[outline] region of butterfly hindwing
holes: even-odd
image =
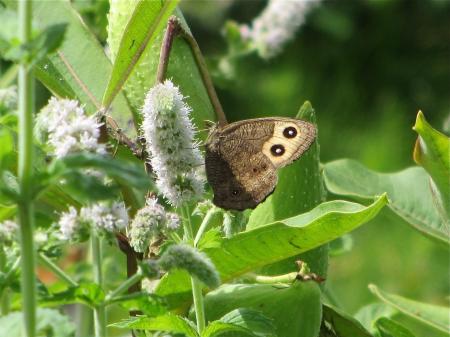
[[[207,177],[214,193],[214,202],[217,206],[227,209],[241,210],[255,207],[274,191],[277,181],[276,169],[285,166],[301,156],[307,150],[314,140],[315,136],[315,128],[312,124],[300,120],[285,118],[260,118],[232,123],[220,128],[214,129],[209,136],[206,146],[206,156],[205,161]]]

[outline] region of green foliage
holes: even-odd
[[[387,318],[379,318],[381,319],[377,320],[375,324],[379,332],[380,337],[414,337],[414,335],[407,329],[398,323],[394,321]]]
[[[59,311],[51,309],[37,309],[37,330],[41,336],[65,337],[72,337],[75,330],[75,325],[71,322],[67,316],[62,315]],[[13,312],[0,318],[0,336],[16,337],[20,337],[24,336],[22,320],[23,320],[23,316],[21,312]]]
[[[323,171],[325,183],[328,190],[334,194],[360,200],[370,200],[378,195],[386,192],[389,199],[388,205],[393,211],[404,219],[416,229],[433,238],[443,242],[449,243],[449,240],[446,227],[442,225],[442,220],[433,202],[432,194],[429,188],[429,177],[425,171],[421,168],[416,167],[406,169],[396,173],[386,174],[378,173],[368,169],[361,164],[353,160],[343,159],[326,164]]]
[[[324,326],[322,329],[334,331],[334,333],[341,337],[371,337],[372,335],[362,326],[360,322],[348,314],[337,308],[330,305],[323,305],[323,316]]]
[[[129,76],[148,44],[151,44],[165,26],[169,17],[177,5],[178,1],[167,0],[162,2],[148,1],[140,1],[136,4],[133,12],[122,34],[123,38],[121,39],[120,44],[114,58],[114,64],[109,82],[104,94],[102,102],[103,106],[108,107],[123,85]]]
[[[359,204],[342,201],[334,201],[321,204],[309,212],[290,218],[282,220],[240,233],[229,239],[223,239],[219,247],[205,249],[204,252],[210,257],[220,274],[222,281],[226,282],[243,274],[264,266],[270,263],[274,263],[317,247],[330,241],[356,228],[372,218],[381,210],[386,203],[386,196],[381,196],[372,204],[366,207]],[[186,274],[180,273],[169,274],[162,279],[157,289],[157,294],[166,296],[172,294],[189,291],[190,285]],[[176,296],[177,301],[183,300],[183,297]]]
[[[434,183],[430,187],[433,194],[433,198],[437,204],[438,210],[442,209],[443,220],[446,226],[450,226],[450,160],[449,156],[450,152],[450,138],[432,128],[430,124],[425,119],[423,113],[419,111],[414,129],[419,134],[414,151],[414,158],[417,163],[425,168],[430,175]]]
[[[243,307],[259,311],[272,320],[275,327],[276,336],[314,337],[318,335],[321,319],[321,306],[319,286],[315,282],[309,281],[307,282],[296,282],[291,285],[233,284],[222,286],[206,295],[205,301],[207,320],[212,320],[217,319],[227,312]]]
[[[450,309],[447,307],[428,304],[408,299],[397,295],[391,294],[381,290],[376,285],[370,285],[369,287],[373,294],[375,294],[380,300],[393,307],[405,314],[425,323],[431,327],[447,333],[450,327],[448,318],[450,317]]]

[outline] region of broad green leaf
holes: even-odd
[[[390,318],[394,316],[398,312],[394,308],[384,303],[372,303],[361,308],[354,316],[366,329],[372,333],[375,333],[376,331],[374,324],[379,318],[383,317]]]
[[[66,337],[72,337],[75,331],[75,327],[68,317],[61,314],[59,311],[51,309],[46,309],[38,308],[36,315],[36,330],[39,336]],[[25,331],[23,331],[23,316],[22,312],[13,312],[0,318],[0,336],[17,337],[25,336]]]
[[[426,235],[445,243],[449,243],[449,229],[443,224],[440,216],[436,208],[433,203],[433,197],[429,188],[429,177],[425,170],[419,167],[408,168],[399,172],[386,174],[373,171],[354,160],[342,159],[325,164],[323,172],[325,183],[328,190],[334,194],[360,200],[364,200],[371,199],[376,196],[386,192],[389,199],[388,206],[397,214],[418,230]]]
[[[375,322],[375,325],[378,330],[380,337],[415,337],[410,331],[397,322],[393,320],[386,318],[382,317]]]
[[[282,169],[278,173],[278,182],[274,193],[270,196],[252,212],[246,229],[252,229],[309,211],[324,200],[324,195],[322,177],[319,170],[319,141],[317,138],[308,151],[302,155],[302,157],[294,163]],[[295,260],[303,260],[308,263],[312,271],[325,277],[328,265],[328,250],[326,246],[302,256],[296,256],[271,266],[267,266],[259,273],[268,274],[281,274],[295,271],[296,265]],[[300,109],[296,118],[308,121],[316,125],[316,118],[314,110],[309,102],[305,102]]]
[[[239,336],[245,337],[243,336],[257,337],[262,336],[252,332],[250,329],[237,325],[231,323],[227,323],[219,321],[213,321],[208,325],[201,335],[201,337],[214,337],[223,335],[230,336],[234,336],[235,332]]]
[[[309,281],[307,282],[296,282],[291,285],[236,284],[232,284],[224,285],[209,293],[205,297],[205,309],[207,321],[216,320],[228,312],[240,308],[244,307],[258,311],[268,318],[273,320],[276,336],[305,337],[317,337],[320,328],[321,320],[321,313],[320,288],[315,282]]]
[[[347,233],[373,218],[383,207],[388,202],[384,194],[367,207],[359,204],[343,201],[324,202],[309,212],[240,233],[229,239],[222,240],[220,247],[202,250],[208,255],[220,273],[222,282],[226,282],[248,272],[258,269],[268,264],[280,261],[307,251],[329,242],[346,233]],[[164,296],[190,290],[190,283],[187,274],[181,273],[169,274],[162,279],[156,291],[159,295]],[[184,298],[179,296],[180,300]]]
[[[196,62],[194,58],[190,47],[182,38],[178,37],[174,41],[170,55],[166,78],[171,79],[180,89],[181,93],[185,96],[187,104],[193,109],[191,116],[199,129],[204,129],[204,120],[215,120],[215,118],[209,96],[206,91]],[[143,105],[145,96],[150,88],[155,84],[157,70],[163,34],[161,31],[152,43],[149,43],[127,80],[124,87],[128,100],[134,111],[140,111]],[[111,2],[108,26],[108,42],[111,49],[111,53],[113,60],[118,52],[125,27],[135,12],[134,9],[137,4],[135,0],[124,0]],[[174,13],[180,20],[185,30],[189,32],[187,25],[184,20],[180,10],[176,9]],[[201,133],[199,138],[203,139],[206,137],[206,133]],[[136,116],[138,121],[139,123],[140,116]],[[126,35],[124,39],[130,39]]]
[[[337,308],[330,305],[323,305],[323,319],[327,324],[327,326],[331,326],[333,331],[340,337],[373,337],[356,319]]]
[[[450,138],[434,129],[426,120],[422,112],[419,111],[415,125],[413,128],[419,135],[414,150],[414,159],[419,165],[423,166],[430,175],[436,187],[434,192],[438,194],[437,198],[439,199],[440,207],[444,207],[445,211],[445,218],[448,223],[450,216]]]
[[[188,337],[198,337],[194,324],[190,321],[180,316],[169,313],[164,315],[151,318],[149,317],[139,317],[127,319],[110,325],[108,326],[119,328],[137,329],[142,330],[157,331],[161,331],[173,333],[177,333],[184,334]]]
[[[66,23],[68,26],[64,41],[60,48],[53,54],[48,56],[44,61],[39,63],[35,71],[37,78],[57,96],[77,99],[84,104],[87,110],[91,113],[101,110],[101,101],[112,67],[100,44],[82,21],[80,16],[72,7],[69,1],[37,1],[33,7],[33,19],[38,27],[43,28],[56,24]],[[111,114],[123,130],[132,137],[136,131],[130,128],[128,122],[132,116],[130,109],[123,95],[119,95],[112,106]]]
[[[450,309],[446,307],[428,304],[416,301],[382,291],[376,285],[368,285],[371,292],[376,295],[379,299],[395,308],[406,315],[410,316],[438,330],[446,332],[450,331]]]
[[[112,72],[106,89],[104,94],[102,103],[105,107],[109,106],[129,76],[145,49],[158,35],[166,24],[169,17],[178,4],[179,0],[151,1],[140,0],[135,6],[133,13],[124,30],[120,44],[116,55]]]
[[[166,304],[164,299],[160,297],[145,292],[135,293],[122,296],[113,301],[113,303],[117,303],[124,307],[130,311],[141,311],[144,315],[153,316],[159,316],[167,313]]]
[[[92,308],[97,305],[101,304],[105,297],[103,290],[96,284],[92,283],[88,283],[82,284],[76,287],[71,287],[64,291],[56,293],[49,294],[40,298],[39,299],[39,303],[43,306],[49,306],[53,307],[62,305],[67,304],[79,303],[87,305]]]
[[[266,336],[275,336],[275,328],[273,320],[264,315],[259,311],[251,309],[245,308],[239,308],[234,310],[224,315],[219,321],[215,321],[212,323],[223,322],[221,323],[231,324],[246,329],[252,334],[249,335]]]

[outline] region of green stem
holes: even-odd
[[[143,273],[139,269],[136,273],[126,280],[107,296],[104,303],[105,306],[108,305],[115,300],[116,297],[122,294],[128,290],[128,288],[129,288],[138,282],[143,278]]]
[[[245,275],[245,280],[249,282],[263,284],[287,283],[292,283],[296,278],[298,274],[297,272],[292,272],[290,273],[281,275],[273,276],[266,276],[253,274],[249,274]]]
[[[76,288],[79,284],[75,281],[66,273],[46,256],[42,253],[38,253],[38,258],[41,263],[49,269],[61,279],[70,285]]]
[[[195,277],[191,277],[191,281],[193,297],[194,307],[195,313],[196,315],[197,329],[200,335],[205,328],[205,316],[203,298],[202,289],[202,285]],[[186,206],[183,210],[183,215],[184,221],[183,221],[185,233],[186,240],[192,244],[193,238],[193,233],[190,214],[189,208]]]
[[[34,226],[34,214],[32,198],[32,194],[33,188],[32,184],[33,156],[33,113],[34,101],[33,92],[34,86],[32,74],[25,61],[20,64],[18,77],[19,91],[19,141],[18,176],[20,191],[20,200],[18,203],[18,217],[20,225],[21,269],[21,277],[22,307],[25,336],[30,337],[35,337],[36,333],[36,292],[35,269],[35,251],[33,238]],[[20,0],[18,4],[19,20],[19,35],[21,43],[26,44],[31,40],[32,0]]]
[[[94,282],[101,288],[103,288],[102,263],[102,257],[101,244],[100,239],[93,228],[91,235],[91,242],[92,256],[93,268]],[[103,304],[95,307],[94,310],[94,319],[95,337],[106,337],[106,312]]]
[[[217,209],[214,207],[210,209],[209,209],[204,218],[196,234],[194,241],[194,246],[197,247],[198,243],[206,229],[207,229],[210,222],[215,213],[217,213]]]
[[[6,315],[9,312],[10,308],[10,299],[9,292],[10,294],[9,285],[11,282],[11,280],[17,272],[20,266],[21,260],[20,258],[17,258],[11,267],[6,273],[3,280],[3,285],[4,285],[1,289],[1,310],[2,315]]]

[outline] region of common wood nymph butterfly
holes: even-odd
[[[277,169],[285,166],[297,159],[311,146],[316,136],[316,129],[314,125],[308,122],[290,118],[274,117],[245,120],[221,126],[213,127],[206,142],[206,149],[205,162],[207,178],[214,192],[214,204],[225,209],[243,210],[249,208],[253,208],[266,199],[274,190],[277,183]]]

